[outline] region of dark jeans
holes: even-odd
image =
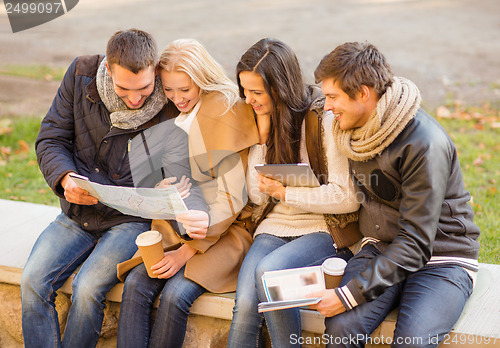
[[[364,347],[365,343],[370,343],[370,335],[380,324],[391,311],[399,305],[399,311],[392,344],[393,347],[437,347],[447,333],[449,333],[460,316],[466,302],[472,291],[472,280],[466,271],[460,266],[445,265],[437,267],[426,267],[412,274],[404,281],[390,287],[375,300],[361,304],[352,310],[330,318],[326,318],[325,323],[329,343],[326,347]],[[341,286],[346,284],[352,277],[364,269],[366,263],[379,254],[378,250],[371,245],[366,247],[348,262]]]
[[[141,264],[133,269],[127,277],[122,298],[118,329],[117,346],[134,348],[145,347],[182,347],[184,339],[190,307],[194,301],[206,291],[202,286],[184,277],[184,266],[174,276],[168,279],[157,279],[148,277],[145,265]],[[160,293],[160,302],[153,327],[151,330],[151,314],[155,300]]]

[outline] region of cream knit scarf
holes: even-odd
[[[125,103],[116,93],[113,86],[113,81],[105,65],[106,59],[104,59],[99,66],[96,78],[97,88],[101,99],[109,112],[112,126],[122,129],[135,129],[153,118],[163,107],[165,103],[165,97],[162,88],[162,84],[159,76],[156,76],[154,89],[152,94],[148,97],[142,107],[138,109],[129,109]]]
[[[366,161],[371,159],[382,152],[386,147],[390,145],[416,114],[420,106],[421,98],[420,92],[415,84],[409,80],[399,77],[394,77],[393,83],[382,96],[378,102],[376,108],[365,125],[361,127],[344,131],[341,129],[338,121],[334,119],[333,128],[333,135],[340,150],[350,159],[356,161]]]

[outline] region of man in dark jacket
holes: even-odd
[[[325,108],[335,115],[333,133],[340,150],[349,158],[351,177],[357,189],[361,205],[359,219],[360,229],[364,237],[360,243],[361,251],[349,261],[340,288],[321,292],[322,300],[314,307],[326,316],[326,339],[329,347],[346,346],[358,347],[370,342],[370,335],[392,309],[399,305],[399,313],[392,343],[398,347],[437,346],[457,321],[472,290],[477,267],[479,229],[473,222],[473,212],[468,203],[470,195],[465,189],[455,146],[445,130],[430,116],[420,108],[421,97],[418,88],[410,81],[393,75],[384,57],[373,45],[366,43],[345,43],[323,58],[315,72],[316,82],[322,82],[322,89],[326,99]]]
[[[139,30],[132,29],[115,33],[108,42],[106,56],[82,56],[75,59],[67,71],[50,109],[42,123],[36,144],[39,166],[48,184],[60,198],[62,213],[42,232],[34,246],[23,272],[21,282],[23,336],[26,347],[94,347],[98,341],[102,325],[105,295],[118,282],[115,265],[132,257],[136,251],[135,239],[140,233],[149,230],[151,221],[135,216],[125,215],[103,204],[76,185],[69,174],[74,172],[101,184],[133,187],[135,180],[131,172],[128,151],[135,136],[144,135],[144,130],[164,122],[171,122],[172,126],[165,134],[164,174],[168,177],[189,176],[187,135],[169,120],[178,114],[174,105],[165,102],[161,82],[156,74],[157,56],[156,43],[149,34]],[[184,229],[191,238],[205,238],[208,223],[208,210],[198,188],[194,187],[185,201],[190,212],[178,217],[179,229]],[[72,301],[62,343],[55,303],[56,291],[81,264],[73,285]]]

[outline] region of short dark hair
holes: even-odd
[[[388,87],[392,84],[393,76],[391,69],[384,56],[374,45],[368,43],[348,42],[337,47],[323,58],[314,72],[316,83],[319,83],[328,78],[332,78],[339,86],[350,98],[354,99],[356,92],[360,91],[362,85],[373,87],[377,93],[379,97],[383,95]]]
[[[106,53],[108,65],[111,69],[112,65],[115,64],[127,69],[136,74],[140,71],[151,66],[156,67],[158,59],[157,56],[157,44],[151,35],[141,30],[135,29],[128,29],[130,30],[118,31],[109,39],[107,46]]]

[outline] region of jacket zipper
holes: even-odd
[[[127,146],[125,150],[121,160],[119,166],[117,170],[117,174],[119,174],[121,170],[126,157],[129,152],[130,152],[131,148],[132,138],[129,138],[127,142]]]

